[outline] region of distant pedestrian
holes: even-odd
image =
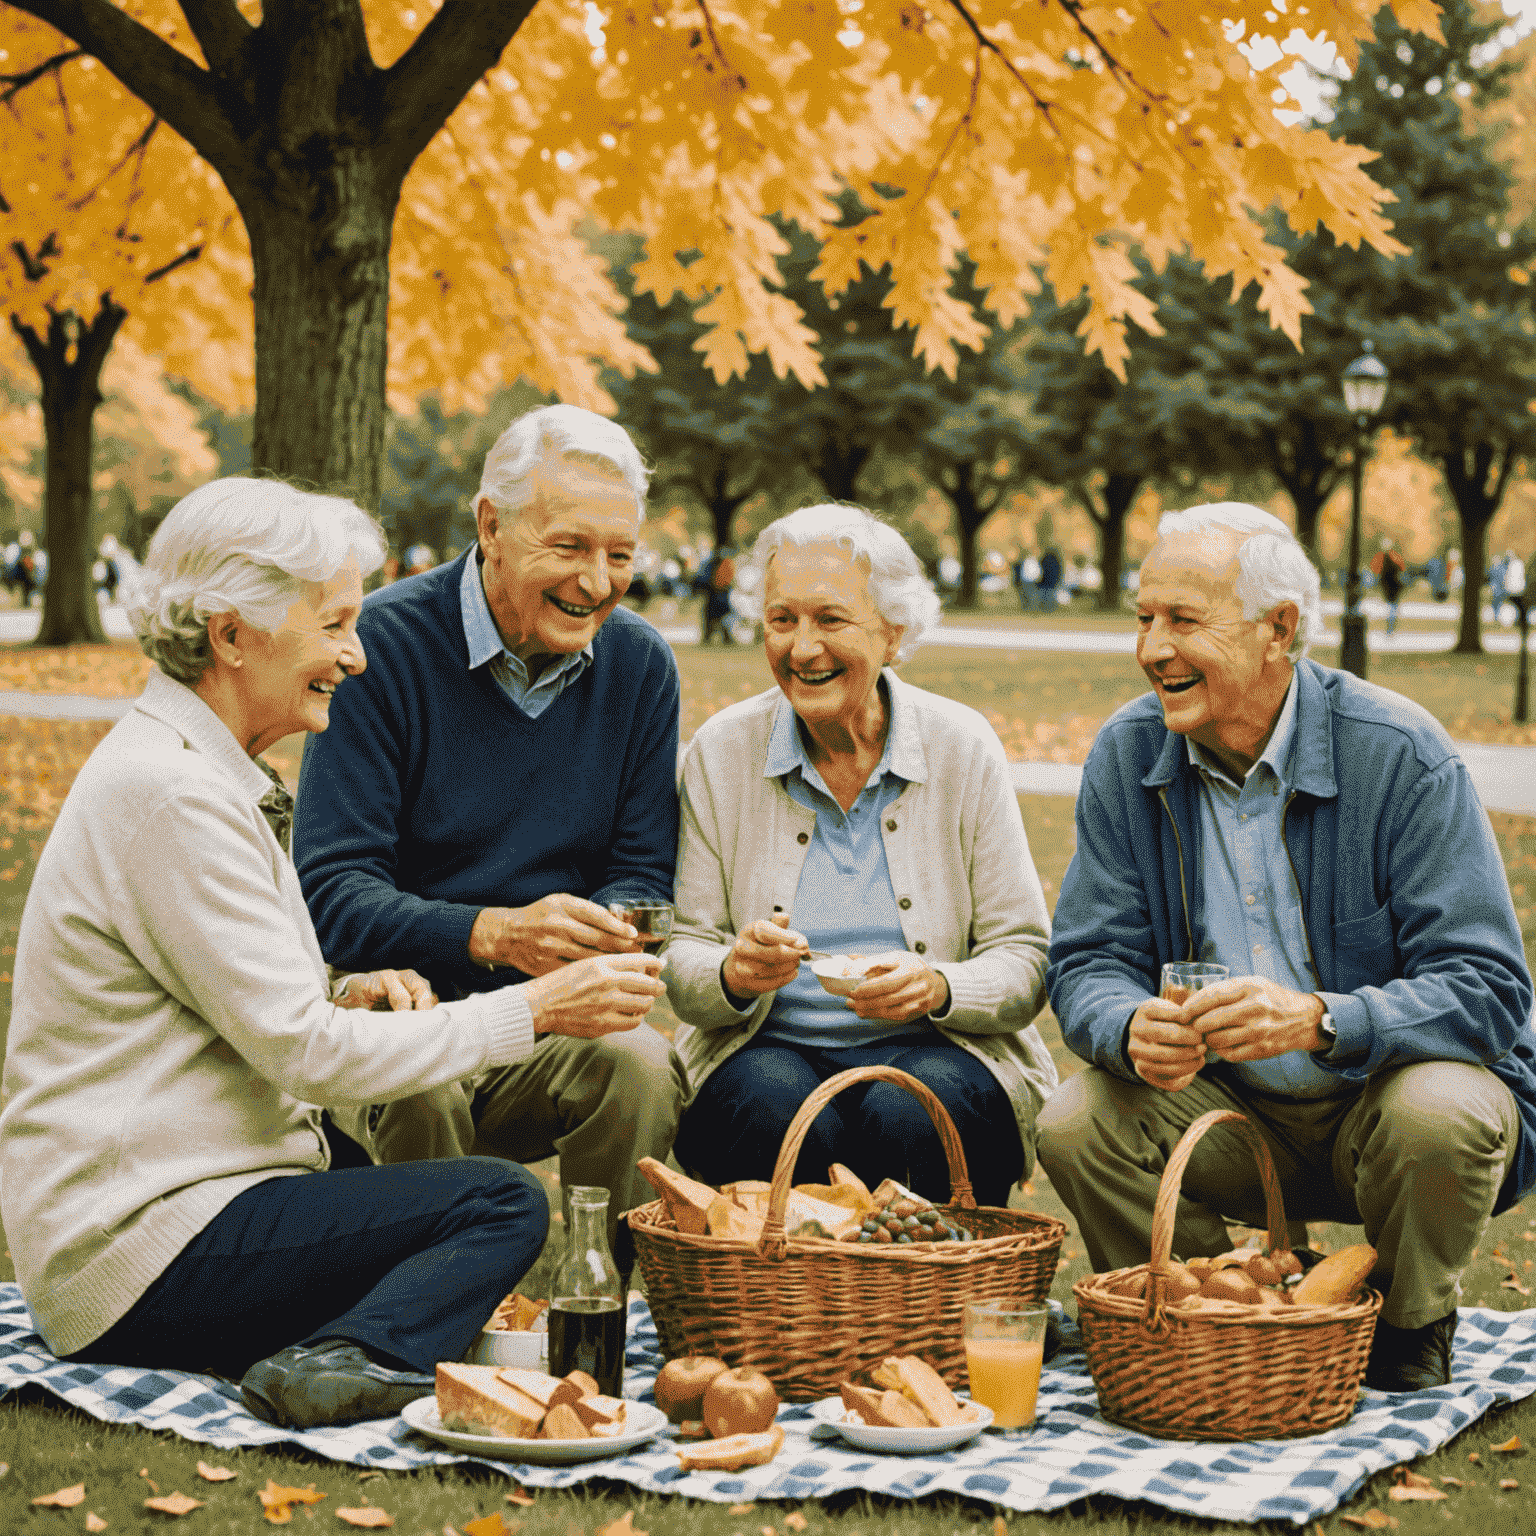
[[[1041,572],[1038,583],[1042,607],[1049,609],[1054,608],[1058,602],[1057,591],[1061,584],[1063,569],[1059,553],[1054,548],[1046,550],[1041,559]]]
[[[1378,578],[1384,598],[1388,606],[1387,634],[1393,634],[1397,621],[1405,571],[1405,562],[1393,547],[1392,541],[1386,540],[1371,562],[1371,571]]]
[[[1437,555],[1425,562],[1424,573],[1433,601],[1442,602],[1447,600],[1449,593],[1449,586],[1447,564],[1444,558]]]
[[[736,569],[733,550],[728,546],[722,546],[711,554],[699,570],[696,586],[704,592],[705,602],[701,643],[707,645],[714,633],[718,632],[724,645],[733,643],[729,622],[732,616],[731,593],[735,581]]]

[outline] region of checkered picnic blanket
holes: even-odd
[[[620,1481],[648,1491],[726,1502],[816,1498],[855,1488],[903,1499],[950,1491],[1017,1511],[1052,1510],[1094,1493],[1144,1500],[1193,1516],[1247,1522],[1288,1518],[1299,1525],[1329,1513],[1376,1471],[1422,1456],[1447,1442],[1494,1405],[1536,1394],[1536,1313],[1462,1309],[1452,1385],[1408,1397],[1365,1392],[1355,1416],[1341,1429],[1304,1439],[1229,1445],[1157,1440],[1110,1424],[1101,1417],[1074,1325],[1057,1312],[1068,1345],[1043,1374],[1036,1427],[1024,1437],[983,1434],[961,1449],[930,1457],[883,1457],[855,1451],[799,1404],[780,1409],[786,1444],[770,1464],[732,1474],[681,1471],[672,1449],[660,1438],[628,1456],[564,1469],[519,1465],[454,1454],[411,1431],[400,1418],[303,1432],[279,1430],[246,1414],[232,1385],[214,1378],[173,1371],[74,1364],[54,1358],[35,1332],[17,1285],[0,1285],[0,1394],[36,1384],[98,1420],[142,1425],[220,1448],[296,1442],[328,1460],[398,1470],[470,1460],[506,1473],[532,1488],[569,1486],[591,1478]],[[644,1299],[630,1299],[624,1392],[647,1400],[662,1357]]]

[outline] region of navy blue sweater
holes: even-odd
[[[293,832],[295,863],[325,958],[340,969],[415,968],[446,998],[505,985],[516,973],[486,971],[468,959],[469,930],[484,906],[522,906],[560,891],[603,903],[623,899],[671,900],[678,830],[676,785],[680,684],[672,651],[648,623],[620,607],[595,635],[593,662],[537,719],[530,719],[500,689],[485,666],[470,672],[460,605],[461,559],[370,594],[358,623],[368,665],[336,690],[327,731],[308,738],[302,766]]]

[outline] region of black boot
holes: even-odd
[[[1418,1391],[1450,1383],[1452,1367],[1452,1345],[1457,1324],[1457,1313],[1453,1311],[1445,1317],[1416,1329],[1403,1329],[1378,1320],[1365,1375],[1365,1385],[1379,1391],[1398,1393]]]
[[[242,1399],[252,1415],[279,1426],[305,1428],[393,1416],[409,1402],[435,1392],[435,1378],[431,1375],[393,1370],[374,1363],[359,1345],[344,1340],[328,1339],[311,1346],[291,1346],[249,1368],[240,1385]]]

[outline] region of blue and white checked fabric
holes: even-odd
[[[1463,1308],[1456,1343],[1454,1384],[1411,1397],[1365,1392],[1355,1416],[1340,1429],[1306,1439],[1230,1445],[1155,1440],[1103,1421],[1074,1326],[1058,1314],[1068,1346],[1043,1373],[1038,1419],[1031,1433],[1012,1439],[989,1433],[957,1451],[931,1457],[879,1457],[854,1450],[797,1404],[780,1410],[787,1441],[771,1464],[734,1474],[682,1472],[672,1449],[659,1439],[630,1456],[566,1468],[545,1468],[460,1456],[414,1434],[399,1418],[304,1432],[279,1430],[247,1415],[229,1383],[187,1373],[73,1364],[53,1357],[34,1330],[17,1285],[0,1285],[0,1395],[32,1383],[106,1422],[137,1424],[221,1448],[296,1443],[329,1460],[381,1468],[409,1468],[469,1461],[504,1472],[531,1488],[567,1487],[593,1477],[620,1481],[648,1491],[723,1502],[815,1499],[848,1490],[864,1490],[902,1499],[952,1492],[1018,1511],[1052,1510],[1094,1493],[1147,1502],[1203,1518],[1245,1522],[1288,1519],[1299,1525],[1328,1514],[1376,1472],[1436,1450],[1495,1405],[1536,1394],[1536,1310],[1510,1313]],[[662,1358],[645,1301],[631,1297],[624,1391],[628,1397],[647,1399]]]

